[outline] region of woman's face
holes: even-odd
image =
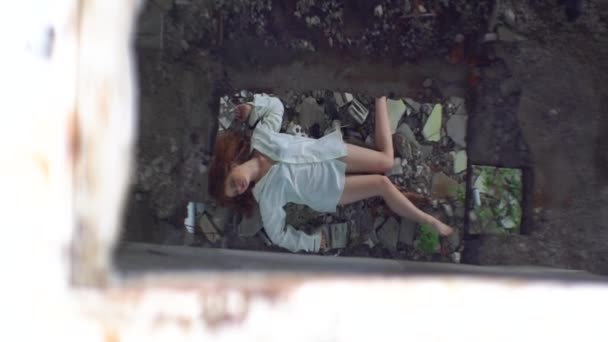
[[[226,196],[231,198],[239,195],[245,192],[249,186],[250,181],[242,166],[243,165],[233,165],[230,172],[227,177],[225,183],[225,192]]]

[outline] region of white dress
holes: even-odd
[[[338,159],[347,155],[347,150],[340,131],[338,130],[319,139],[300,137],[279,133],[284,108],[279,99],[263,95],[256,95],[253,103],[254,109],[250,117],[250,124],[260,119],[252,135],[252,148],[260,152],[276,162],[257,183],[253,190],[253,194],[259,205],[264,229],[273,243],[294,252],[299,251],[317,252],[320,246],[320,234],[309,235],[285,223],[286,214],[283,208],[286,203],[294,203],[306,205],[317,211],[326,212],[335,212],[344,188],[346,164]]]

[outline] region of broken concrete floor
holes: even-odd
[[[466,154],[447,134],[443,123],[454,116],[467,117],[462,108],[465,100],[457,97],[438,98],[438,103],[419,103],[411,98],[387,100],[389,120],[402,139],[396,139],[398,156],[395,160],[394,167],[387,174],[395,184],[405,191],[412,192],[429,199],[430,205],[425,209],[458,230],[462,230],[464,218],[454,216],[454,207],[458,213],[464,212],[465,199],[455,196],[456,189],[464,187],[465,176],[461,159],[454,156]],[[290,134],[320,138],[324,128],[338,122],[336,127],[341,130],[346,142],[359,145],[373,137],[375,118],[370,113],[375,113],[374,99],[366,95],[334,92],[330,90],[316,90],[302,93],[291,91],[289,97],[280,97],[286,108],[281,131]],[[405,219],[396,217],[383,205],[376,200],[368,200],[356,206],[377,221],[387,222],[377,226],[373,231],[363,231],[362,222],[355,219],[355,206],[346,206],[334,214],[311,213],[307,220],[297,219],[305,210],[303,206],[288,205],[288,222],[298,228],[310,231],[323,225],[345,224],[354,240],[343,242],[346,250],[341,252],[348,254],[350,249],[373,248],[377,246],[396,256],[398,252],[410,258],[430,260],[433,254],[454,252],[461,243],[448,244],[440,251],[437,237],[437,249],[421,250],[414,238],[414,231],[420,237],[419,227]],[[252,90],[240,90],[229,96],[221,96],[218,117],[219,130],[229,127],[239,130],[239,123],[230,119],[231,110],[237,104],[251,101]],[[400,238],[400,220],[403,227],[409,227],[408,238]],[[432,139],[426,139],[424,127],[430,127]],[[348,109],[354,101],[359,109],[355,112]],[[215,240],[216,233],[209,230],[210,240]],[[427,107],[433,108],[431,113],[422,111]],[[466,132],[460,131],[460,136],[464,139]],[[408,243],[398,245],[402,239]],[[408,153],[399,154],[407,149]],[[460,129],[467,130],[465,125]]]

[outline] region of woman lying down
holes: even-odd
[[[210,180],[209,193],[220,205],[232,207],[244,215],[250,216],[258,202],[264,228],[272,243],[291,251],[319,252],[329,248],[329,234],[322,230],[315,234],[308,234],[286,224],[286,214],[283,208],[287,203],[305,204],[316,211],[334,213],[337,205],[345,205],[372,197],[381,196],[390,209],[400,216],[432,227],[442,236],[451,234],[453,229],[432,216],[418,209],[384,174],[393,167],[394,153],[387,109],[386,97],[376,98],[375,103],[375,132],[376,150],[344,143],[339,129],[319,139],[315,139],[279,133],[285,108],[278,98],[256,94],[253,103],[239,104],[235,109],[236,120],[255,125],[251,138],[233,131],[223,131],[218,134],[209,173]]]

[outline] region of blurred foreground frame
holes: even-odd
[[[112,260],[133,160],[137,115],[137,95],[132,40],[137,13],[142,3],[132,0],[13,1],[1,14],[2,36],[5,48],[0,83],[5,94],[2,131],[2,197],[4,241],[1,260],[3,272],[2,309],[5,335],[21,340],[36,339],[102,341],[179,340],[362,341],[407,335],[410,339],[468,341],[474,336],[481,340],[592,340],[604,334],[604,317],[590,308],[608,308],[608,289],[604,278],[584,272],[533,267],[484,267],[314,256],[214,250],[134,244],[122,245],[115,262],[124,266],[122,273],[115,271]],[[505,328],[505,322],[517,321],[517,328]],[[463,330],[473,322],[475,328]]]

